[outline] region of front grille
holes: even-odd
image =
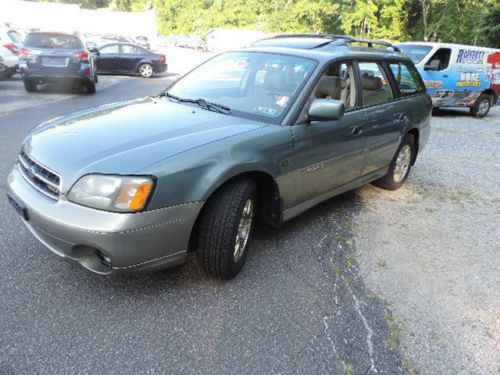
[[[61,179],[58,175],[35,161],[31,158],[23,151],[19,154],[18,161],[19,159],[19,168],[23,176],[33,187],[46,196],[52,199],[59,200]]]

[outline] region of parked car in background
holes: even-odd
[[[206,49],[206,45],[203,39],[200,37],[196,35],[188,35],[187,38],[186,43],[186,47],[188,48],[205,50]]]
[[[167,71],[167,64],[165,55],[152,52],[134,44],[112,43],[103,46],[95,50],[97,69],[99,73],[136,75],[138,74],[145,78],[150,78],[155,73],[161,73]]]
[[[151,48],[150,42],[146,36],[137,36],[135,39],[135,44],[148,50],[152,49]]]
[[[131,38],[127,36],[115,34],[106,34],[100,36],[99,45],[100,46],[101,46],[115,42],[124,43],[129,43],[134,44],[134,40]]]
[[[428,92],[432,99],[435,108],[446,107],[469,107],[471,114],[477,117],[484,117],[489,111],[491,107],[497,103],[500,93],[500,50],[475,46],[444,43],[414,42],[396,44],[400,49],[412,59],[423,78]]]
[[[189,250],[196,251],[200,266],[216,278],[229,279],[237,275],[245,263],[256,221],[276,227],[326,199],[371,182],[384,189],[395,190],[403,185],[429,136],[432,105],[423,83],[411,60],[388,43],[360,40],[348,37],[311,35],[307,37],[282,37],[261,41],[251,49],[219,54],[184,76],[161,95],[112,104],[49,121],[38,127],[24,140],[17,162],[10,172],[7,183],[8,199],[34,235],[54,253],[100,275],[157,270],[185,262]],[[402,81],[398,71],[408,71],[407,81]]]
[[[8,78],[13,75],[17,71],[18,67],[18,54],[15,54],[12,50],[0,45],[0,79]]]
[[[22,37],[20,33],[15,30],[2,27],[0,29],[0,78],[4,78],[9,77],[16,73],[18,66],[19,51],[22,45]]]
[[[41,83],[52,82],[63,82],[72,84],[75,89],[81,90],[82,86],[85,87],[87,92],[92,94],[96,92],[97,74],[94,57],[86,48],[82,40],[77,36],[72,34],[45,32],[35,32],[27,35],[19,56],[19,68],[25,88],[27,92],[33,92],[37,90],[37,85]]]
[[[19,54],[19,51],[22,46],[23,42],[23,38],[21,34],[17,30],[5,28],[0,28],[0,45],[10,50],[15,54]]]

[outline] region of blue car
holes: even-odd
[[[92,94],[96,92],[97,74],[94,57],[86,48],[82,40],[77,36],[72,34],[40,32],[35,32],[27,35],[23,47],[20,52],[19,57],[19,68],[25,88],[27,92],[33,92],[37,90],[37,85],[42,83],[51,82],[59,82],[64,81],[72,84],[80,90],[82,86],[86,88],[87,93]]]

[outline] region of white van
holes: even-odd
[[[500,93],[500,50],[474,46],[444,43],[416,42],[407,42],[396,45],[412,59],[424,81],[428,92],[432,99],[434,107],[468,107],[473,115],[477,117],[482,117],[486,115],[491,107],[497,103]]]

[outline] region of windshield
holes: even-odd
[[[82,49],[83,45],[79,38],[73,35],[59,34],[37,33],[32,33],[27,36],[25,42],[26,47],[40,48],[55,49]]]
[[[294,96],[313,70],[316,64],[313,60],[294,56],[254,52],[228,52],[215,57],[197,68],[177,82],[168,91],[169,95],[184,99],[200,99],[228,107],[233,114],[245,114],[251,117],[271,118],[275,119],[282,115],[290,104]]]
[[[419,45],[403,44],[399,44],[401,45],[397,45],[402,51],[405,54],[412,60],[414,64],[417,64],[421,62],[426,55],[430,52],[432,48],[431,46]]]

